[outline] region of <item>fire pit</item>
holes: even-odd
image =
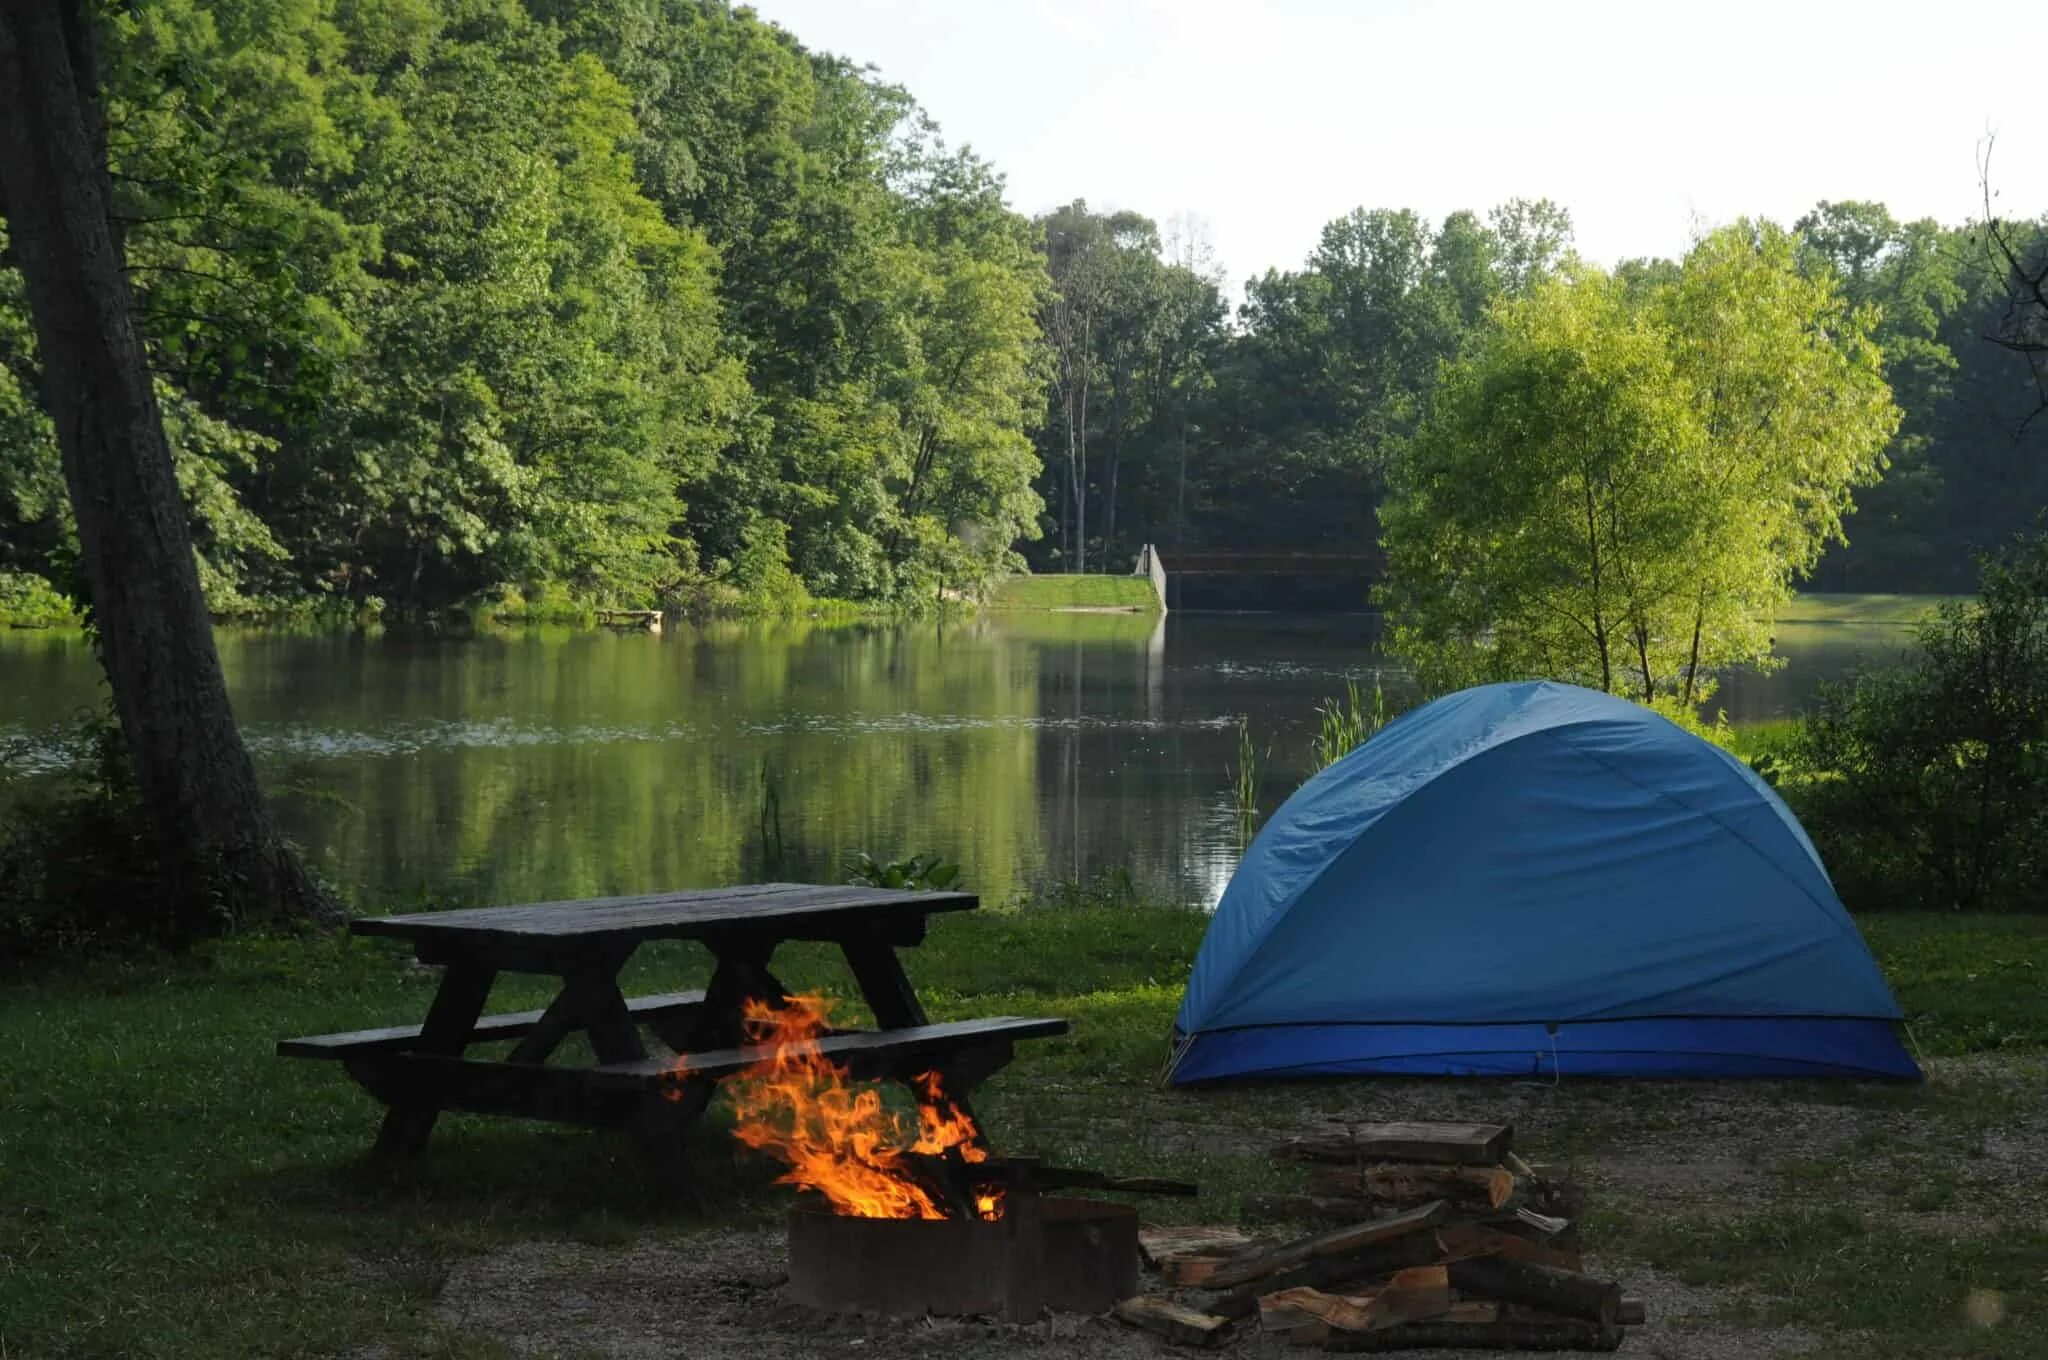
[[[765,1056],[727,1083],[736,1139],[785,1165],[779,1181],[810,1193],[789,1215],[790,1294],[797,1302],[823,1310],[895,1316],[1001,1314],[1016,1321],[1035,1318],[1045,1309],[1101,1313],[1136,1292],[1139,1224],[1135,1210],[1119,1203],[1050,1196],[1044,1192],[1080,1187],[1144,1194],[1194,1194],[1185,1183],[1044,1166],[1032,1158],[996,1158],[944,1065],[899,1073],[914,1108],[891,1108],[876,1083],[856,1080],[823,1050],[833,1003],[819,996],[784,996],[778,1004],[747,1002],[748,1038]]]
[[[1081,1198],[1047,1197],[1036,1200],[1037,1231],[1033,1233],[1019,1195],[1013,1191],[1004,1219],[883,1219],[838,1214],[823,1204],[801,1204],[789,1213],[789,1293],[795,1301],[821,1310],[898,1316],[991,1314],[1029,1317],[1042,1308],[1098,1314],[1137,1292],[1138,1215],[1131,1206]]]

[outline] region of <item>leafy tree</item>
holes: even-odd
[[[1717,633],[1739,654],[1767,655],[1770,625],[1796,579],[1811,571],[1828,542],[1840,540],[1853,489],[1877,480],[1883,451],[1901,418],[1883,377],[1879,352],[1870,337],[1876,318],[1866,309],[1851,309],[1828,279],[1802,276],[1796,266],[1794,238],[1768,222],[1741,222],[1707,235],[1687,256],[1676,283],[1655,293],[1650,303],[1673,339],[1674,357],[1705,427],[1711,455],[1693,494],[1700,511],[1719,521],[1700,546],[1706,553],[1693,586],[1689,653],[1677,694],[1686,706],[1703,699],[1701,684],[1717,666],[1708,635]]]
[[[1651,699],[1670,690],[1687,659],[1683,628],[1698,547],[1719,525],[1694,516],[1691,483],[1706,463],[1706,433],[1671,353],[1670,337],[1609,278],[1588,272],[1541,286],[1521,300],[1503,304],[1466,357],[1446,369],[1432,415],[1394,466],[1388,502],[1380,509],[1389,571],[1384,595],[1392,647],[1415,662],[1427,685],[1446,686],[1539,674]],[[1722,648],[1716,635],[1708,663],[1749,658],[1750,652]]]
[[[44,400],[53,414],[105,671],[134,766],[144,817],[167,875],[162,894],[182,921],[333,919],[337,913],[275,830],[232,713],[205,610],[175,467],[133,312],[121,247],[113,222],[98,44],[88,6],[76,2],[0,9],[0,207],[7,215],[36,334]]]
[[[1800,276],[1785,232],[1744,223],[1702,239],[1670,283],[1583,271],[1496,306],[1489,326],[1444,373],[1431,415],[1396,464],[1389,503],[1381,509],[1389,570],[1385,594],[1393,642],[1438,683],[1544,675],[1689,707],[1710,697],[1713,675],[1729,665],[1767,663],[1773,614],[1840,528],[1852,488],[1875,479],[1881,449],[1898,422],[1868,337],[1871,316],[1846,307],[1828,280]]]

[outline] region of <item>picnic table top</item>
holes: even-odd
[[[356,934],[414,939],[583,939],[690,938],[738,930],[781,927],[792,934],[825,931],[879,917],[975,909],[980,900],[972,893],[895,890],[852,885],[834,886],[776,883],[714,889],[479,908],[353,919],[349,927]]]

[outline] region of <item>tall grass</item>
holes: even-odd
[[[1259,818],[1258,799],[1260,786],[1262,757],[1253,742],[1247,717],[1240,716],[1237,725],[1237,759],[1229,771],[1231,782],[1240,852],[1250,845]]]
[[[1347,681],[1346,695],[1342,699],[1325,701],[1317,707],[1318,725],[1312,748],[1314,769],[1321,771],[1362,745],[1386,725],[1389,715],[1386,699],[1380,682],[1376,675],[1369,707],[1365,702],[1356,679]]]

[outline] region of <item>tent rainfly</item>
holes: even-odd
[[[1251,1075],[1355,1074],[1674,1077],[1921,1076],[1896,1033],[1901,1012],[1803,830],[1781,799],[1740,760],[1632,702],[1579,687],[1536,681],[1458,691],[1405,715],[1298,789],[1256,838],[1214,912],[1178,1013],[1171,1077],[1177,1084]]]

